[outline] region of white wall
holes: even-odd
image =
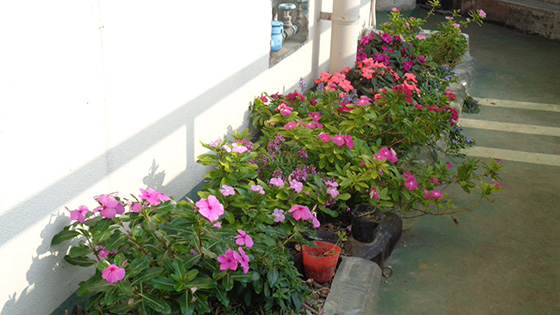
[[[308,83],[328,68],[330,37],[330,21],[317,21],[319,10],[330,11],[333,0],[310,0],[310,40],[300,49],[269,69],[271,3],[265,0],[228,1],[54,0],[5,0],[0,3],[0,165],[2,169],[0,184],[0,309],[2,314],[48,314],[76,290],[79,281],[89,277],[87,270],[66,264],[62,259],[67,249],[63,246],[50,249],[50,239],[69,221],[65,206],[74,209],[83,204],[94,207],[92,196],[115,191],[138,194],[138,188],[153,187],[175,198],[181,198],[198,183],[206,170],[195,162],[198,155],[204,152],[198,141],[208,142],[224,136],[231,129],[244,129],[248,124],[248,107],[251,100],[262,92],[288,92],[295,88],[300,77],[305,77]],[[363,0],[363,17],[367,20],[369,0]]]

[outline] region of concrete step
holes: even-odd
[[[487,20],[510,26],[522,31],[542,36],[549,39],[560,40],[560,0],[476,0],[472,1],[463,1],[460,8],[465,12],[472,9],[483,9],[487,14]]]

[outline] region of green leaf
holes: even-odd
[[[173,291],[175,291],[174,285],[178,283],[172,279],[165,277],[161,276],[150,280],[149,283],[154,287],[161,290],[173,292]]]
[[[87,257],[72,257],[68,255],[65,255],[64,258],[65,261],[73,265],[79,266],[83,266],[84,267],[96,264],[96,261],[93,260]]]
[[[187,292],[181,296],[180,301],[181,314],[186,315],[192,315],[194,312],[195,308],[193,303],[191,303],[192,299],[191,294]]]
[[[79,235],[80,235],[80,233],[74,230],[68,230],[69,227],[66,227],[66,228],[54,236],[52,240],[51,241],[51,246],[54,246],[59,244],[65,241],[70,240],[74,238]]]
[[[195,288],[197,288],[197,290],[208,289],[212,289],[216,287],[217,285],[216,281],[212,278],[199,276],[192,281],[188,282],[186,286],[190,289]]]
[[[226,292],[221,286],[217,286],[215,290],[216,296],[218,300],[223,305],[227,307],[227,305],[228,307],[230,302]]]
[[[78,246],[72,247],[69,252],[68,256],[75,258],[88,255],[88,254],[92,253],[92,250],[88,247],[84,245],[80,245]]]
[[[347,199],[348,201],[351,197],[352,196],[348,193],[342,193],[344,194],[340,194],[337,199],[346,201]]]
[[[150,308],[159,313],[165,314],[169,314],[171,313],[171,309],[170,305],[166,302],[148,294],[140,294],[144,301]]]
[[[278,278],[278,272],[277,268],[274,267],[271,271],[267,273],[267,279],[270,286],[274,286],[275,285]]]

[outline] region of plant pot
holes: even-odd
[[[375,236],[375,230],[380,222],[384,215],[382,211],[371,205],[367,204],[361,204],[351,211],[352,236],[356,240],[364,243],[368,243],[372,242]]]
[[[315,282],[320,283],[325,283],[331,281],[334,275],[338,261],[341,252],[341,248],[335,244],[319,241],[315,241],[318,247],[305,246],[307,245],[302,246],[302,251],[305,274],[308,279],[314,279]]]

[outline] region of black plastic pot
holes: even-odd
[[[359,241],[364,243],[368,243],[372,242],[375,237],[375,230],[381,220],[384,216],[383,212],[375,207],[371,205],[367,204],[361,204],[356,206],[356,208],[351,211],[351,221],[352,227],[351,231],[353,238]]]

